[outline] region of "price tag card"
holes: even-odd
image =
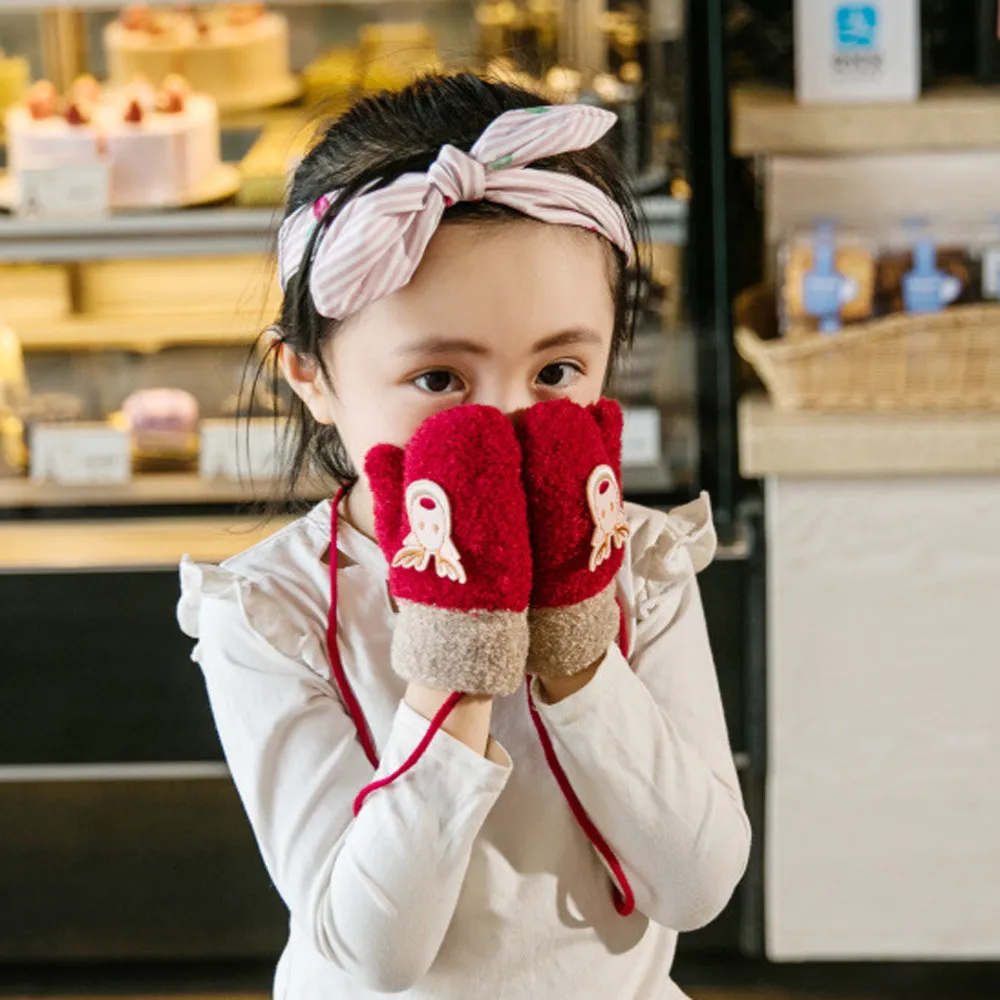
[[[109,169],[107,163],[102,161],[52,164],[48,166],[22,169],[18,174],[18,188],[17,211],[20,216],[36,218],[86,218],[106,215],[109,210]]]
[[[661,420],[660,411],[654,407],[623,408],[624,423],[622,445],[622,466],[641,467],[660,465],[662,457]]]
[[[72,424],[40,424],[33,427],[31,434],[30,457],[30,476],[33,481],[52,481],[63,484],[88,485],[125,483],[130,479],[132,467],[131,442],[128,432],[100,423],[76,423]]]
[[[207,420],[201,421],[199,469],[200,476],[205,479],[252,480],[257,481],[277,478],[280,474],[280,448],[282,437],[282,426],[271,418],[248,419]]]

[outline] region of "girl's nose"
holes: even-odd
[[[509,416],[514,415],[531,407],[536,401],[533,392],[527,387],[498,387],[491,391],[485,391],[478,395],[474,402],[495,408]]]

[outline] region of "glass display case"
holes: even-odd
[[[0,184],[0,618],[11,637],[0,697],[15,721],[0,739],[0,811],[22,818],[0,834],[7,897],[33,902],[0,918],[0,960],[64,957],[195,957],[269,955],[282,943],[285,916],[263,873],[218,749],[196,667],[185,668],[189,647],[172,620],[178,557],[226,558],[284,523],[246,510],[247,502],[285,498],[274,438],[281,393],[251,405],[242,391],[258,337],[274,318],[278,301],[272,251],[287,181],[318,123],[367,93],[403,85],[420,72],[468,68],[528,84],[553,101],[584,101],[610,108],[620,117],[612,139],[641,197],[649,223],[650,262],[635,349],[610,388],[626,408],[625,487],[630,498],[658,507],[684,501],[719,478],[711,442],[733,438],[712,371],[721,333],[705,320],[711,296],[688,272],[709,251],[688,242],[689,207],[700,195],[687,166],[690,67],[683,1],[565,0],[359,0],[353,2],[113,7],[97,0],[55,10],[26,1],[0,8],[0,94],[5,168]],[[721,636],[720,671],[736,747],[745,765],[741,629],[730,611],[741,582],[724,568],[706,583],[710,625]],[[152,132],[189,151],[185,163],[166,168]],[[330,495],[331,483],[300,482],[296,499],[308,502]],[[748,550],[737,540],[722,553],[738,561]],[[74,857],[94,873],[83,886]],[[64,138],[46,146],[46,128]],[[740,924],[739,901],[727,927]]]

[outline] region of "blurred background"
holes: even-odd
[[[683,937],[676,978],[697,1000],[803,997],[1000,998],[1000,654],[992,627],[1000,594],[1000,20],[997,0],[370,0],[136,7],[1,0],[0,109],[5,168],[0,188],[0,995],[266,996],[288,917],[264,870],[220,752],[201,680],[174,618],[180,555],[216,562],[250,545],[331,488],[307,476],[290,499],[277,475],[284,393],[264,379],[255,395],[244,391],[278,301],[270,252],[288,179],[322,121],[365,93],[401,86],[423,71],[472,68],[534,87],[552,101],[590,101],[620,115],[612,137],[649,216],[649,250],[635,350],[610,387],[626,409],[625,486],[630,500],[665,508],[710,491],[722,546],[701,582],[734,751],[756,837],[751,866],[729,909],[707,930]]]

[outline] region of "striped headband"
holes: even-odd
[[[593,146],[615,123],[615,114],[583,104],[512,110],[494,119],[467,153],[445,144],[426,172],[405,173],[382,189],[362,193],[346,203],[315,243],[309,286],[314,305],[322,316],[341,320],[409,283],[447,208],[456,203],[484,200],[503,205],[543,222],[580,227],[599,233],[631,259],[634,249],[625,217],[617,204],[594,185],[568,174],[523,168],[540,159]],[[278,247],[279,277],[284,291],[299,270],[313,232],[338,194],[335,190],[289,215],[280,228]]]

